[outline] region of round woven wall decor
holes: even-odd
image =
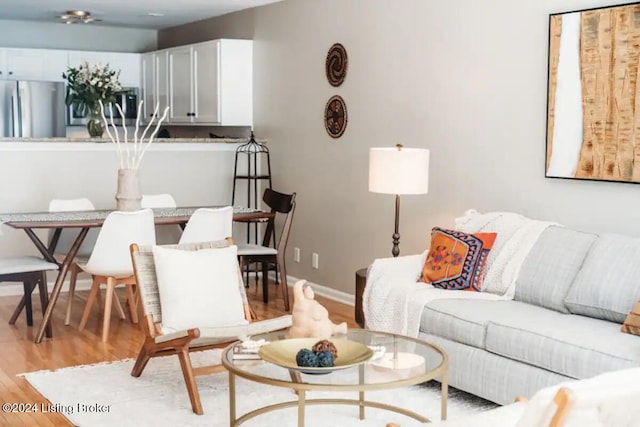
[[[345,132],[347,124],[347,109],[344,99],[338,95],[331,97],[327,103],[325,109],[325,128],[330,136],[333,138],[339,138]]]
[[[337,87],[343,83],[346,77],[348,65],[348,59],[346,50],[342,44],[336,43],[330,47],[327,55],[325,67],[327,79],[332,86]]]

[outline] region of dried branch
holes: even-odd
[[[113,117],[113,106],[109,104],[111,122],[108,121],[104,113],[104,107],[101,101],[100,104],[102,119],[106,126],[107,133],[112,142],[116,144],[120,163],[120,169],[126,168],[134,170],[139,169],[142,158],[152,143],[159,130],[162,123],[166,118],[169,111],[169,107],[165,108],[163,116],[155,123],[155,127],[146,144],[144,139],[154,123],[154,120],[158,117],[159,103],[156,104],[153,116],[147,125],[140,137],[138,137],[140,126],[141,113],[143,101],[140,101],[138,108],[138,113],[136,121],[133,146],[131,151],[129,147],[128,132],[125,121],[123,119],[123,143],[121,143],[117,126],[115,125]],[[116,109],[124,119],[124,113],[121,107],[116,104]],[[113,135],[109,128],[110,125],[113,129]]]

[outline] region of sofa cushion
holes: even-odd
[[[585,233],[558,226],[551,226],[542,233],[522,264],[516,283],[515,299],[521,301],[558,311],[565,313],[569,312],[564,303],[564,299],[581,267],[591,246],[597,238],[596,234]]]
[[[622,323],[633,306],[640,298],[640,239],[614,234],[605,234],[598,238],[589,252],[580,271],[565,298],[565,304],[571,313]]]
[[[439,299],[427,303],[423,311],[420,323],[420,330],[425,333],[436,335],[454,341],[483,349],[485,345],[486,324],[494,317],[498,306],[511,303],[511,301],[488,301],[461,299]]]
[[[608,371],[640,366],[640,338],[620,332],[620,324],[576,315],[566,314],[515,301],[498,311],[487,327],[485,347],[488,351],[519,361],[543,368],[572,378],[583,379]]]

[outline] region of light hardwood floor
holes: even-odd
[[[143,335],[141,330],[127,320],[121,320],[116,316],[112,316],[109,343],[101,343],[102,318],[95,309],[91,315],[84,331],[78,332],[78,325],[88,292],[78,292],[74,304],[71,326],[64,326],[66,294],[62,294],[54,312],[53,340],[45,338],[41,344],[35,344],[33,340],[36,328],[28,328],[23,314],[13,327],[8,324],[8,320],[18,301],[18,297],[0,297],[0,403],[46,403],[45,399],[17,374],[47,369],[57,369],[67,367],[135,357],[141,344]],[[72,426],[62,415],[35,413],[5,413],[0,410],[0,426],[22,426],[26,427],[39,426]],[[278,297],[280,291],[274,286],[270,286],[270,300],[267,305],[263,304],[261,296],[255,293],[255,287],[253,284],[247,291],[252,306],[260,319],[272,318],[284,314],[282,297]],[[346,321],[350,327],[357,327],[354,318],[353,307],[318,297],[316,299],[329,310],[331,319],[335,322]],[[36,326],[42,316],[38,305],[39,301],[35,292],[33,300],[34,304],[34,322]],[[120,300],[124,301],[124,293],[119,293]]]

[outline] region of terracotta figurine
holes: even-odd
[[[314,292],[310,286],[304,286],[306,280],[300,280],[294,284],[293,289],[294,302],[292,312],[292,325],[289,332],[290,338],[311,338],[326,339],[330,338],[332,334],[343,333],[347,333],[347,326],[346,322],[339,324],[333,324],[329,318],[327,309],[314,299]]]

